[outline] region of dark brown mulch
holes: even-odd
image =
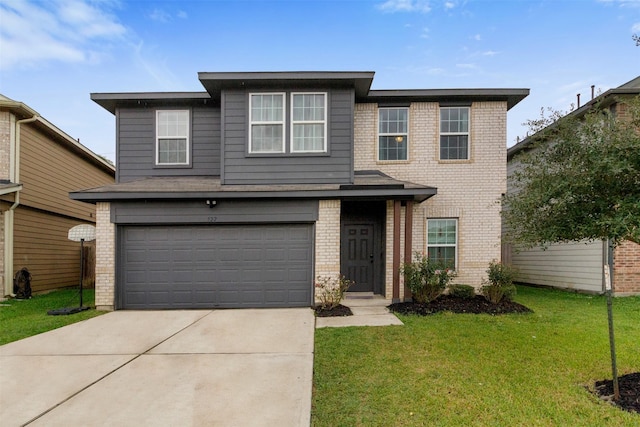
[[[640,372],[637,372],[618,377],[618,382],[620,397],[618,401],[613,401],[613,380],[603,380],[595,382],[595,392],[601,399],[610,401],[617,406],[627,411],[640,413]]]
[[[340,304],[332,309],[324,309],[319,306],[315,307],[315,312],[317,317],[332,317],[349,316],[353,315],[353,314],[349,307],[344,306]]]
[[[473,298],[468,299],[443,295],[430,303],[422,304],[413,302],[393,303],[387,307],[393,312],[405,314],[428,315],[446,311],[456,313],[489,314],[495,315],[513,313],[530,313],[533,311],[517,302],[503,300],[498,304],[494,304],[488,301],[482,296],[478,295]]]

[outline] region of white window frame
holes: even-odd
[[[426,255],[428,259],[428,252],[429,248],[434,247],[454,247],[455,258],[454,269],[457,270],[459,262],[459,250],[458,246],[459,236],[459,218],[454,218],[447,217],[445,218],[427,218],[425,226],[426,230],[425,231]],[[430,244],[429,241],[429,221],[455,221],[455,231],[456,235],[454,244],[442,244],[444,243]]]
[[[286,100],[286,93],[282,92],[258,92],[249,94],[249,129],[248,152],[252,154],[281,154],[285,153],[286,127],[286,113],[287,109]],[[277,95],[282,97],[282,121],[254,121],[252,115],[253,96],[262,96],[264,95]],[[282,128],[282,138],[280,151],[254,151],[252,144],[253,125],[280,125]]]
[[[404,162],[409,161],[410,154],[409,139],[410,111],[410,107],[379,107],[378,110],[377,131],[378,135],[376,141],[376,157],[377,161],[382,162]],[[380,110],[391,110],[393,109],[398,110],[407,110],[407,128],[405,133],[386,133],[380,132]],[[380,137],[388,137],[390,136],[403,136],[405,140],[398,143],[406,143],[406,159],[380,159]]]
[[[156,112],[156,149],[155,164],[158,166],[181,166],[190,165],[190,110],[186,109],[158,109]],[[169,163],[160,163],[160,141],[165,139],[185,139],[186,142],[185,147],[186,153],[185,158],[185,162]],[[172,135],[161,135],[160,130],[160,115],[163,113],[186,113],[186,132],[184,135],[180,134]]]
[[[471,159],[471,106],[441,106],[438,114],[439,118],[438,123],[439,136],[438,141],[438,159],[442,161],[466,161]],[[466,109],[468,113],[467,128],[467,132],[442,132],[442,110],[446,109],[448,110],[453,109]],[[467,158],[443,159],[441,155],[442,151],[442,136],[467,136]]]
[[[327,120],[328,110],[327,106],[328,102],[328,96],[327,92],[291,92],[290,97],[290,149],[291,153],[327,153]],[[324,99],[324,120],[294,120],[294,97],[297,95],[323,95]],[[323,142],[323,148],[320,150],[296,150],[294,147],[294,125],[301,125],[311,124],[323,124],[323,133],[324,137]]]

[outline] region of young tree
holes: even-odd
[[[640,96],[632,99],[619,100],[616,112],[601,104],[594,104],[583,114],[574,113],[561,117],[557,113],[551,116],[551,125],[544,119],[529,122],[538,130],[531,138],[531,147],[513,159],[521,165],[511,178],[514,190],[503,197],[503,216],[507,230],[506,240],[526,247],[543,246],[552,243],[586,240],[607,240],[614,246],[626,239],[640,244]]]

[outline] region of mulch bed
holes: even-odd
[[[517,302],[503,300],[498,304],[494,304],[486,300],[483,296],[477,295],[473,298],[462,298],[443,295],[429,303],[423,304],[412,302],[393,303],[387,307],[393,312],[404,314],[429,315],[441,312],[466,313],[477,314],[490,314],[495,315],[513,313],[530,313],[533,311]]]
[[[315,307],[315,312],[317,317],[334,317],[349,316],[353,315],[353,314],[350,308],[340,304],[332,309],[324,309],[319,306]]]
[[[640,413],[640,372],[637,372],[618,377],[618,382],[620,397],[618,401],[613,401],[613,380],[603,380],[595,382],[595,393],[602,399],[611,402],[617,406],[627,411]]]

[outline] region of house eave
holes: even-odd
[[[514,89],[508,88],[472,88],[468,89],[418,89],[396,90],[371,90],[366,97],[356,98],[356,102],[394,103],[427,102],[450,102],[501,101],[507,102],[507,109],[508,111],[529,95],[530,90],[525,88],[518,88]]]

